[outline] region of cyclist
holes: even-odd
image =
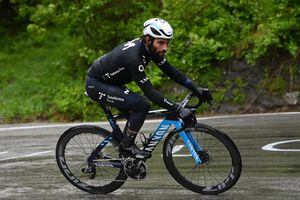
[[[97,59],[90,67],[86,81],[86,93],[92,100],[114,107],[120,110],[126,110],[131,112],[127,124],[127,129],[124,129],[124,138],[120,144],[119,149],[121,155],[125,157],[132,155],[137,155],[141,157],[146,156],[146,152],[140,150],[134,143],[136,135],[142,126],[149,110],[149,102],[145,97],[131,91],[123,85],[133,81],[140,87],[146,97],[156,104],[166,109],[177,112],[182,119],[186,122],[195,122],[196,120],[192,112],[188,109],[182,107],[165,98],[162,94],[155,90],[145,73],[146,66],[152,61],[168,76],[177,83],[184,86],[192,91],[204,102],[211,102],[212,97],[208,89],[198,88],[194,85],[192,81],[176,69],[167,61],[165,57],[170,41],[173,37],[173,29],[167,21],[159,18],[154,18],[146,21],[144,24],[143,37],[121,44],[108,53]]]

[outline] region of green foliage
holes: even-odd
[[[65,33],[58,34],[51,29],[46,37],[44,42],[39,43],[27,36],[23,35],[13,40],[1,40],[1,46],[6,47],[0,50],[0,122],[4,122],[8,123],[15,122],[23,122],[37,120],[73,120],[78,119],[83,120],[101,118],[100,110],[95,103],[90,100],[84,94],[83,80],[84,76],[80,79],[74,79],[69,72],[69,68],[64,67],[67,61],[64,57],[66,52],[73,48],[72,44],[73,39],[68,37]],[[70,107],[67,110],[66,106]]]
[[[118,44],[127,40],[130,40],[134,37],[139,37],[141,34],[140,28],[145,18],[158,14],[160,6],[160,1],[137,1],[129,0],[125,1],[119,0],[83,0],[74,2],[72,1],[62,0],[64,1],[42,1],[37,5],[35,10],[31,12],[30,19],[32,23],[28,26],[28,30],[34,34],[42,33],[50,24],[64,25],[68,31],[70,35],[81,38],[81,43],[77,53],[81,59],[85,59],[90,65],[96,57],[100,57],[102,53],[112,49]]]
[[[27,26],[27,30],[32,38],[36,41],[38,42],[42,42],[45,39],[46,35],[46,29],[38,26],[39,25],[33,24],[31,24]]]
[[[258,88],[262,88],[266,89],[269,93],[270,94],[274,93],[277,94],[283,95],[286,90],[287,86],[287,84],[283,77],[281,76],[277,76],[273,78],[267,78],[263,81],[262,85],[258,86]]]
[[[82,84],[83,80],[78,80],[76,81],[65,84],[58,85],[58,90],[54,97],[52,102],[53,104],[52,110],[57,114],[62,115],[69,120],[73,121],[78,120],[82,121],[99,119],[105,115],[100,112],[100,108],[96,103],[91,101],[84,93],[84,87]]]
[[[220,61],[230,59],[234,56],[239,58],[244,56],[249,62],[254,63],[260,58],[264,56],[268,56],[269,51],[275,48],[284,49],[288,51],[294,58],[298,56],[299,49],[300,17],[299,18],[300,5],[299,1],[262,0],[246,1],[229,0],[195,1],[187,1],[179,0],[174,2],[166,0],[163,13],[165,13],[170,20],[175,30],[175,62],[183,64],[194,70],[198,70],[209,69],[214,60]]]
[[[224,73],[233,60],[244,60],[261,69],[263,80],[257,88],[263,88],[272,93],[281,94],[288,90],[299,89],[295,80],[299,78],[300,10],[300,1],[296,0],[192,0],[188,1],[180,0],[150,0],[82,0],[78,1],[56,0],[0,0],[0,70],[0,118],[25,120],[44,118],[49,119],[84,120],[95,119],[99,116],[97,112],[96,105],[84,96],[84,79],[87,69],[94,60],[122,42],[141,36],[144,21],[153,17],[160,17],[169,21],[175,32],[167,57],[170,63],[186,74],[198,84],[213,89],[215,102],[219,105],[225,102],[240,104],[245,103],[247,82],[240,78],[232,78],[224,81]],[[156,66],[149,66],[147,73],[155,87],[161,89],[162,83],[168,80]],[[135,84],[128,84],[132,90],[140,92]]]
[[[191,71],[198,72],[205,72],[209,71],[214,60],[224,60],[229,59],[232,55],[231,49],[233,48],[234,42],[238,37],[237,31],[238,21],[220,4],[214,1],[176,1],[175,3],[172,1],[165,1],[165,9],[164,11],[168,16],[175,30],[175,37],[173,45],[177,48],[172,49],[174,54],[174,62],[183,65]]]
[[[58,52],[53,51],[51,57],[45,54],[46,49],[37,48],[32,40],[26,40],[18,38],[13,42],[7,44],[6,48],[2,49],[0,54],[1,58],[0,66],[1,70],[0,94],[0,118],[3,118],[9,121],[16,119],[16,118],[21,121],[25,121],[34,116],[33,118],[43,118],[45,113],[48,111],[47,106],[51,101],[46,94],[51,93],[51,89],[48,87],[50,83],[57,81],[54,77],[49,76],[48,72],[49,72],[51,65],[53,56]],[[44,66],[48,70],[42,70]],[[45,79],[46,75],[50,78]]]
[[[223,103],[230,103],[234,104],[243,105],[246,101],[246,96],[245,92],[244,92],[247,85],[247,84],[242,78],[238,77],[233,80],[226,80],[222,87],[217,88],[215,92],[213,94],[214,99],[214,103],[216,107],[220,106]]]
[[[241,104],[240,105],[244,104],[246,100],[246,96],[244,92],[243,92],[245,87],[247,84],[239,77],[237,77],[233,82],[233,83],[235,86],[235,87],[232,91],[232,92],[234,96],[233,102],[237,104]]]
[[[218,106],[223,102],[225,102],[229,100],[226,97],[227,88],[225,87],[220,87],[216,89],[213,94],[214,103],[217,107]]]
[[[272,49],[284,49],[295,58],[298,56],[299,49],[300,5],[299,1],[291,0],[255,0],[251,1],[231,0],[215,0],[207,1],[201,0],[185,1],[181,0],[173,1],[169,0],[161,1],[106,0],[57,1],[50,1],[46,0],[34,1],[27,0],[17,1],[10,0],[8,6],[1,5],[0,9],[9,8],[17,13],[15,18],[25,20],[29,23],[27,29],[33,37],[39,41],[43,40],[46,30],[53,25],[62,25],[67,28],[70,34],[81,39],[81,43],[77,53],[90,64],[93,59],[124,41],[140,36],[143,22],[147,19],[154,16],[160,16],[170,21],[175,31],[175,38],[171,46],[172,60],[176,65],[185,67],[190,71],[207,72],[215,61],[220,61],[244,57],[253,64],[260,58],[268,55]]]
[[[257,16],[259,20],[255,25],[254,33],[249,36],[249,41],[254,41],[250,43],[252,43],[253,47],[246,56],[249,61],[253,63],[260,57],[267,55],[268,51],[271,49],[277,48],[287,50],[295,59],[299,48],[299,32],[300,26],[299,24],[300,20],[299,16],[300,10],[300,3],[296,1],[288,1],[272,0],[273,5],[269,3],[267,4],[268,1],[262,1],[266,3],[260,6],[263,6],[263,10],[267,9],[270,13],[269,15],[265,12]]]

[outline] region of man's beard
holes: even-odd
[[[160,58],[164,58],[164,57],[166,53],[166,51],[162,51],[158,52],[156,50],[153,46],[151,46],[151,50],[153,54],[154,54]]]

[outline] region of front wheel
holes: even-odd
[[[185,144],[183,140],[178,132],[171,132],[167,137],[164,143],[163,152],[163,157],[165,165],[169,172],[176,181],[188,189],[201,194],[210,195],[216,194],[227,191],[229,189],[237,182],[240,176],[242,168],[242,163],[239,151],[231,139],[224,133],[216,129],[203,124],[196,124],[195,127],[186,129],[185,132],[191,135],[199,146],[196,148],[197,154],[203,163],[197,164]]]
[[[60,138],[56,147],[56,160],[60,170],[66,179],[76,187],[84,191],[91,193],[109,193],[117,189],[122,186],[127,178],[122,167],[114,167],[113,163],[121,163],[118,150],[118,142],[114,140],[107,141],[107,143],[103,149],[99,152],[96,159],[92,161],[92,165],[88,163],[88,158],[94,150],[111,132],[96,126],[78,126],[68,129]]]

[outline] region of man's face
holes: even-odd
[[[152,51],[161,57],[164,57],[165,53],[167,52],[170,40],[166,39],[154,39],[153,43],[153,47]]]

